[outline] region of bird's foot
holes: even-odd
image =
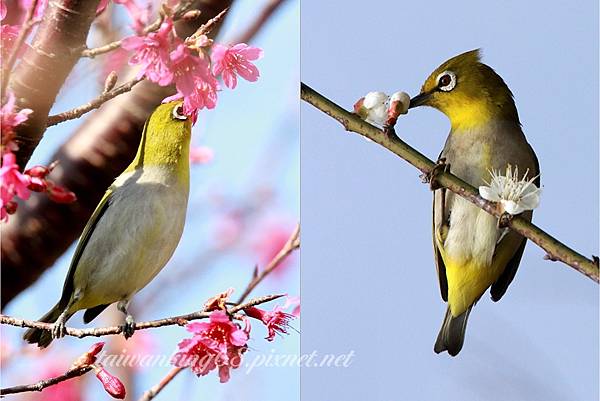
[[[514,216],[506,212],[505,212],[499,217],[497,225],[500,229],[506,228],[509,226],[510,222],[514,217]]]
[[[66,334],[66,326],[65,322],[61,321],[58,321],[53,324],[51,332],[52,338],[55,339],[61,338],[65,336]]]
[[[126,317],[124,325],[121,326],[125,339],[132,337],[135,331],[135,323],[134,319],[132,315],[128,314]]]
[[[420,177],[423,183],[429,183],[430,189],[434,191],[442,187],[437,183],[436,177],[442,172],[448,172],[450,169],[450,164],[447,164],[445,157],[441,157],[436,163],[430,172],[421,174]]]
[[[387,135],[389,139],[397,139],[398,137],[395,131],[394,125],[390,125],[387,124],[383,125],[383,132]]]

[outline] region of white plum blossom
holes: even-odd
[[[410,96],[405,92],[400,91],[393,93],[389,100],[389,113],[395,113],[396,116],[404,114],[407,114],[409,108],[410,100]]]
[[[538,177],[537,175],[529,179],[527,177],[529,170],[526,171],[522,178],[519,178],[518,167],[515,168],[513,173],[511,165],[507,165],[506,174],[502,175],[500,171],[494,170],[490,171],[491,179],[487,186],[479,186],[479,194],[486,200],[500,203],[503,211],[512,215],[516,215],[528,210],[533,210],[539,205],[541,189],[536,186],[534,182]]]
[[[407,93],[399,91],[394,93],[391,97],[383,92],[378,92],[374,91],[359,99],[354,106],[354,111],[364,120],[372,124],[380,126],[389,125],[393,126],[399,116],[408,112],[410,101],[410,97]]]
[[[355,113],[359,115],[363,120],[376,125],[383,125],[387,118],[387,112],[389,96],[382,92],[370,92],[359,100],[354,107]]]

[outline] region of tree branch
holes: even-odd
[[[238,300],[238,303],[241,303],[261,281],[283,262],[286,257],[296,249],[300,247],[300,225],[298,224],[292,234],[283,247],[273,259],[269,263],[262,272],[258,273],[258,268],[256,268],[252,279]]]
[[[45,388],[73,378],[81,376],[93,369],[91,365],[80,367],[68,370],[67,372],[62,375],[55,377],[49,379],[41,380],[36,383],[25,385],[20,385],[12,387],[4,388],[0,389],[0,396],[11,394],[26,392],[37,391],[41,391]]]
[[[49,127],[60,123],[66,121],[78,118],[92,110],[99,108],[103,104],[119,95],[129,92],[134,86],[141,82],[145,78],[136,78],[124,83],[113,89],[103,93],[91,101],[87,103],[64,112],[54,115],[48,117],[47,126]]]
[[[305,101],[341,123],[347,131],[355,132],[377,143],[403,159],[424,173],[429,175],[435,166],[435,163],[397,137],[387,135],[382,131],[362,120],[356,115],[345,110],[302,82],[301,87],[301,98]],[[506,222],[506,226],[530,240],[546,251],[551,259],[559,260],[595,281],[599,283],[599,268],[597,260],[590,260],[557,240],[535,225],[519,216],[515,217]],[[469,201],[493,216],[500,218],[502,213],[496,204],[487,201],[479,196],[477,189],[451,173],[441,172],[435,176],[436,183]]]
[[[48,113],[67,77],[79,59],[79,51],[85,44],[91,24],[95,17],[95,10],[100,0],[58,0],[49,2],[48,7],[41,25],[37,31],[31,47],[28,47],[21,61],[10,75],[9,88],[16,96],[18,108],[31,108],[33,112],[25,123],[16,127],[15,141],[20,146],[16,154],[18,165],[23,168],[27,163],[33,151],[41,139],[46,127]]]
[[[181,326],[186,325],[189,321],[207,318],[211,315],[212,311],[205,311],[203,310],[187,314],[150,321],[135,323],[135,331],[140,330],[173,325],[177,325]],[[79,338],[92,336],[97,337],[120,334],[123,332],[123,326],[114,326],[110,327],[84,329],[66,328],[66,335],[73,336]],[[15,318],[4,315],[0,315],[0,324],[4,324],[19,327],[37,328],[44,330],[51,331],[54,325],[51,323],[47,323]],[[231,308],[227,309],[229,315],[233,315],[241,310],[277,299],[284,295],[278,294],[276,295],[269,295],[255,298],[243,304],[239,304]]]
[[[143,394],[139,401],[149,401],[151,400],[163,390],[165,386],[169,384],[177,375],[186,368],[180,367],[173,367],[166,376],[161,379],[160,382],[155,385]]]

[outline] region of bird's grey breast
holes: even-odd
[[[98,222],[83,252],[75,273],[75,285],[92,304],[111,303],[123,299],[127,299],[150,282],[169,260],[175,250],[182,234],[187,206],[188,188],[165,176],[166,171],[140,171],[119,178],[115,183],[115,188],[106,211]]]

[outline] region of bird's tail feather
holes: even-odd
[[[44,348],[48,346],[53,339],[50,331],[36,328],[30,328],[24,333],[23,339],[29,343],[34,344],[38,344],[39,348]],[[62,308],[60,304],[56,304],[49,312],[39,319],[40,322],[50,323],[54,323],[59,317],[62,312]]]
[[[467,322],[472,306],[467,309],[467,310],[457,317],[453,317],[450,311],[450,307],[447,308],[446,314],[434,347],[434,351],[438,353],[446,351],[452,356],[456,356],[461,350],[463,345]]]

